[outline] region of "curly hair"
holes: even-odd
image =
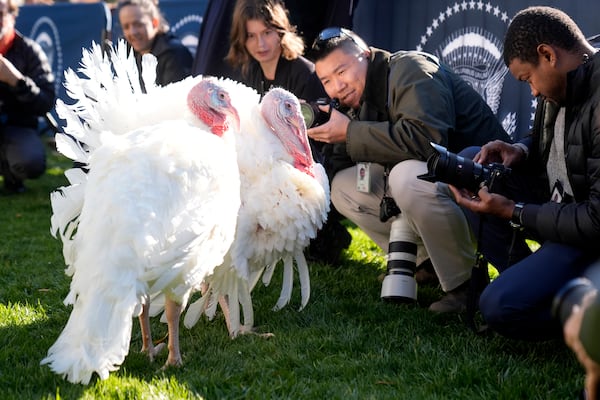
[[[518,12],[512,20],[505,35],[503,55],[505,64],[509,65],[513,59],[518,58],[522,61],[537,65],[539,61],[538,57],[537,48],[540,44],[548,44],[569,51],[579,51],[582,43],[586,41],[585,37],[575,22],[564,12],[556,8],[540,6],[526,8]]]
[[[297,34],[295,26],[291,25],[288,15],[288,11],[283,4],[278,0],[238,0],[233,11],[232,23],[230,35],[230,48],[225,60],[231,64],[234,68],[241,68],[243,76],[247,74],[252,58],[245,46],[247,38],[246,22],[249,20],[258,20],[263,22],[268,28],[272,29],[278,33],[281,39],[282,56],[289,60],[295,59],[304,54],[304,40]]]

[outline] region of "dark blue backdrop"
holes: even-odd
[[[527,84],[516,81],[509,73],[502,60],[503,38],[512,16],[522,8],[542,3],[562,9],[573,18],[588,37],[600,33],[600,2],[583,0],[541,1],[523,0],[519,1],[499,0],[476,1],[454,0],[359,0],[354,19],[354,30],[371,45],[391,50],[408,49],[419,49],[435,54],[456,70],[478,90],[513,137],[522,137],[529,129],[536,103]]]

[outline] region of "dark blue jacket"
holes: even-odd
[[[12,46],[7,52],[4,57],[10,61],[25,76],[24,81],[15,87],[10,87],[7,83],[0,82],[0,120],[3,124],[27,127],[37,129],[39,117],[44,115],[53,108],[56,96],[54,84],[54,77],[48,59],[40,46],[34,41],[21,35],[17,32]]]

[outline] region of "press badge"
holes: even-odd
[[[370,163],[359,162],[361,163],[357,163],[357,182],[356,187],[358,191],[366,193],[370,193]]]

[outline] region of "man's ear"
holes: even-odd
[[[541,44],[537,46],[537,52],[540,59],[541,61],[542,59],[553,65],[555,64],[556,60],[556,53],[553,47],[549,45],[545,44]]]

